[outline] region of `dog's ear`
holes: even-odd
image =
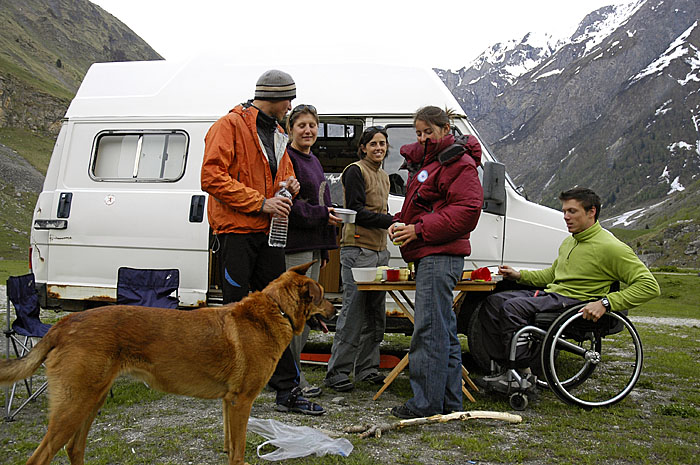
[[[322,286],[313,280],[309,279],[305,285],[314,305],[318,306],[323,300],[324,291]]]
[[[301,275],[306,275],[306,274],[308,270],[317,260],[313,261],[305,264],[299,265],[289,268],[288,272],[289,271],[293,271]]]

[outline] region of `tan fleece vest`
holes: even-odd
[[[364,159],[350,165],[357,165],[360,169],[362,173],[365,185],[365,208],[371,212],[387,214],[388,210],[388,199],[390,184],[388,175],[383,169],[374,166]],[[387,241],[387,233],[385,229],[375,228],[369,228],[354,224],[345,224],[343,227],[343,232],[341,240],[341,246],[352,246],[361,247],[377,251],[385,250]]]

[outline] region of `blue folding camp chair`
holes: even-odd
[[[7,281],[7,326],[4,332],[6,339],[6,357],[11,358],[10,346],[12,347],[14,356],[19,358],[25,355],[33,347],[35,338],[42,338],[52,326],[41,322],[39,316],[40,312],[39,301],[35,285],[35,280],[33,272],[22,276],[10,276]],[[42,394],[48,387],[47,381],[35,388],[32,376],[5,389],[5,421],[11,421],[30,402]],[[15,309],[16,319],[10,325],[10,303]],[[27,399],[17,397],[23,384],[27,394]],[[19,406],[14,408],[13,404],[21,402]]]
[[[178,293],[179,283],[179,269],[142,269],[126,267],[119,267],[117,278],[117,304],[138,306],[168,308],[177,309],[179,301]],[[110,396],[114,397],[111,388]]]
[[[179,285],[179,269],[141,269],[125,267],[120,267],[118,271],[117,284],[117,304],[126,305],[134,305],[150,307],[171,308],[177,308],[179,301],[177,294]]]

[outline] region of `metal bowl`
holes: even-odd
[[[356,211],[350,209],[340,208],[334,208],[334,212],[333,214],[341,219],[343,223],[355,223]]]

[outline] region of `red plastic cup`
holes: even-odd
[[[400,271],[399,269],[388,269],[386,270],[387,274],[387,281],[392,282],[399,281]]]

